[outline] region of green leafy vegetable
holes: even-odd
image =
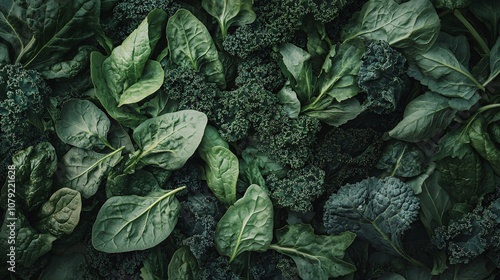
[[[252,23],[255,19],[256,15],[252,8],[253,0],[238,0],[234,1],[224,0],[202,0],[202,7],[211,15],[216,19],[219,24],[220,29],[222,33],[222,37],[223,41],[226,38],[229,27],[233,26],[240,26]]]
[[[175,251],[170,262],[168,266],[168,279],[185,280],[193,280],[200,279],[200,270],[197,261],[195,257],[188,247],[184,246]]]
[[[225,87],[225,82],[224,69],[213,41],[207,28],[192,14],[188,10],[180,9],[177,13],[168,20],[166,32],[172,62],[180,66],[193,68],[194,70],[203,74],[209,82],[214,82],[221,88]]]
[[[107,137],[111,124],[104,112],[103,112],[91,102],[87,100],[72,99],[64,103],[61,113],[61,119],[56,122],[56,129],[58,136],[63,142],[82,149],[91,149],[95,147],[101,150],[106,145],[108,145]]]
[[[239,172],[238,158],[227,148],[220,146],[215,146],[208,150],[203,156],[203,158],[207,163],[205,171],[208,186],[219,200],[226,205],[232,205],[236,200],[236,188]]]
[[[47,232],[57,237],[61,237],[64,234],[68,235],[72,233],[75,228],[78,224],[80,219],[80,214],[82,206],[82,200],[79,192],[68,188],[61,188],[54,193],[43,205],[40,212],[40,219],[36,226],[41,232]]]
[[[215,245],[220,254],[230,257],[230,262],[234,260],[238,255],[246,251],[262,251],[267,250],[272,240],[273,216],[273,208],[272,203],[264,189],[257,185],[250,185],[246,191],[244,196],[229,207],[225,215],[218,221],[215,236]]]
[[[326,280],[332,277],[337,277],[349,274],[356,270],[353,265],[344,259],[345,250],[349,247],[354,240],[356,235],[350,232],[345,232],[339,235],[321,236],[315,235],[313,229],[310,225],[302,224],[294,224],[277,230],[277,236],[278,240],[277,244],[272,244],[269,248],[291,257],[297,266],[299,274],[303,279],[317,279]]]
[[[157,191],[143,197],[137,196],[116,196],[109,199],[103,205],[98,214],[92,229],[92,244],[98,250],[109,253],[115,253],[147,249],[157,245],[168,237],[176,225],[180,209],[180,205],[174,194],[185,188],[185,186],[171,191]]]

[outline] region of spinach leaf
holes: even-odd
[[[55,278],[62,279],[83,280],[85,274],[83,268],[87,261],[85,256],[83,253],[76,252],[62,255],[52,255],[47,265],[44,269],[39,279],[42,280],[51,280]]]
[[[108,145],[107,137],[111,124],[104,112],[103,112],[91,102],[87,100],[72,99],[64,103],[61,112],[61,119],[56,122],[56,131],[60,139],[65,143],[83,149],[91,149],[95,147],[101,149]]]
[[[83,41],[93,36],[95,31],[99,28],[100,1],[94,0],[84,0],[66,1],[62,0],[34,1],[25,2],[21,5],[18,1],[6,0],[0,6],[0,37],[11,45],[16,54],[13,61],[18,62],[31,69],[41,69],[51,65],[62,58]]]
[[[117,253],[138,250],[144,250],[156,246],[168,237],[176,225],[180,209],[180,205],[174,194],[186,187],[182,187],[168,192],[163,190],[154,192],[146,196],[116,196],[109,199],[104,203],[97,216],[92,229],[92,242],[95,249],[108,253]]]
[[[397,139],[409,142],[416,142],[428,140],[447,127],[452,121],[456,111],[450,108],[446,97],[440,95],[432,92],[428,92],[411,101],[406,107],[403,120],[398,123],[396,127],[389,131],[390,136]]]
[[[105,56],[98,52],[92,52],[90,57],[91,61],[91,78],[95,88],[95,93],[101,104],[106,110],[110,116],[116,120],[122,125],[128,127],[135,127],[147,119],[146,117],[130,108],[122,106],[123,107],[118,108],[118,99],[113,95],[108,87],[105,79],[106,75],[103,70],[102,66],[106,58]]]
[[[490,69],[490,74],[488,78],[483,84],[485,86],[487,85],[497,77],[500,73],[500,37],[498,37],[495,44],[492,48],[490,54],[490,63],[489,61]]]
[[[139,162],[139,167],[145,165],[152,165],[160,167],[167,170],[173,170],[181,168],[189,158],[193,155],[200,143],[203,136],[203,132],[208,121],[206,115],[200,112],[192,110],[185,110],[172,113],[168,113],[158,117],[149,119],[141,124],[134,130],[133,137],[140,149],[132,156],[127,165],[127,169],[133,170]]]
[[[434,233],[436,228],[445,225],[448,221],[447,212],[451,209],[453,204],[449,195],[445,190],[438,182],[439,175],[435,173],[426,180],[422,186],[422,192],[418,196],[420,200],[420,218],[429,233]]]
[[[135,148],[129,135],[121,125],[115,122],[114,121],[111,125],[109,132],[108,131],[109,142],[112,147],[124,147],[123,152],[123,153],[127,154],[135,152]]]
[[[471,55],[470,47],[466,36],[461,34],[456,36],[451,35],[443,32],[440,32],[439,36],[436,42],[437,43],[451,51],[457,60],[459,64],[464,66],[468,68]]]
[[[55,149],[49,142],[42,142],[34,146],[32,146],[20,151],[12,157],[12,161],[16,168],[16,182],[22,182],[16,185],[16,197],[19,204],[19,209],[27,213],[35,211],[48,199],[53,182],[52,178],[56,171],[57,167],[57,158]],[[2,188],[2,199],[3,205],[7,205],[7,186]]]
[[[269,248],[275,250],[292,258],[297,266],[299,274],[302,279],[313,279],[326,280],[332,277],[337,277],[349,274],[356,271],[356,267],[351,263],[344,259],[345,252],[355,239],[356,235],[350,232],[345,232],[339,235],[318,236],[314,234],[313,228],[307,224],[293,224],[280,229],[276,233],[278,241],[277,244],[271,244]]]
[[[391,173],[391,176],[409,177],[413,177],[418,175],[425,171],[425,163],[426,161],[425,156],[421,150],[414,144],[397,141],[389,145],[385,148],[384,152],[377,163],[376,167]]]
[[[486,121],[481,115],[472,122],[472,123],[468,132],[471,146],[485,159],[487,160],[495,172],[496,174],[500,175],[500,151],[492,140],[489,134],[487,128]]]
[[[84,198],[88,198],[94,195],[97,191],[101,182],[113,166],[114,167],[121,159],[121,152],[124,147],[116,150],[108,154],[103,154],[88,150],[84,150],[73,146],[63,157],[60,163],[60,167],[57,173],[59,179],[61,183],[70,187],[71,188],[80,192]]]
[[[342,41],[350,40],[356,37],[361,37],[368,40],[385,40],[393,47],[400,49],[407,55],[409,59],[415,54],[426,52],[433,44],[437,38],[440,27],[440,20],[431,2],[426,0],[412,0],[399,4],[392,0],[370,0],[363,6],[361,11],[355,14],[344,29],[342,36]]]
[[[107,179],[106,184],[106,194],[108,198],[115,196],[134,195],[144,196],[154,191],[161,189],[160,185],[152,173],[144,170],[138,170],[133,174],[122,174],[115,176],[110,175]]]
[[[240,26],[252,23],[256,19],[256,15],[252,8],[253,0],[203,0],[201,4],[204,9],[218,21],[222,36],[222,41],[226,38],[229,27],[233,26]]]
[[[144,261],[144,265],[141,269],[141,276],[143,280],[156,280],[167,279],[168,275],[168,259],[167,250],[161,247],[156,247],[152,248],[146,257]]]
[[[220,87],[224,89],[225,85],[224,68],[219,58],[218,52],[207,28],[195,16],[185,9],[179,9],[168,21],[166,31],[171,60],[175,64],[182,67],[192,67],[195,71],[199,72],[205,76],[209,82],[215,83]]]
[[[246,251],[262,251],[267,250],[272,240],[273,216],[273,205],[265,190],[261,187],[257,185],[250,185],[246,191],[243,197],[230,206],[227,211],[217,224],[215,235],[215,244],[216,248],[220,254],[230,257],[230,263],[240,254]]]
[[[279,49],[282,58],[279,62],[283,73],[287,76],[291,87],[297,94],[298,99],[303,103],[308,102],[311,98],[315,89],[316,78],[313,73],[311,62],[311,55],[302,49],[290,43],[286,43],[281,45]]]
[[[198,148],[199,153],[202,158],[204,158],[204,156],[210,149],[214,147],[219,146],[229,149],[229,145],[220,135],[217,129],[211,125],[207,125],[204,132],[201,142]]]
[[[322,67],[322,72],[319,78],[319,95],[317,99],[319,99],[325,94],[329,95],[339,102],[346,100],[356,95],[360,90],[357,85],[357,75],[361,66],[362,61],[361,59],[365,51],[364,44],[361,40],[354,39],[337,46],[333,46],[326,59]]]
[[[471,12],[480,20],[485,24],[493,38],[494,38],[500,35],[500,2],[493,0],[484,0],[480,1],[474,1],[474,4],[470,6]]]
[[[232,205],[236,200],[236,188],[239,172],[238,158],[227,148],[220,146],[215,146],[208,150],[203,156],[206,163],[205,174],[208,186],[219,200],[224,204],[228,206]]]
[[[155,61],[149,62],[149,58],[154,48],[150,41],[150,36],[160,36],[162,22],[166,22],[166,13],[160,10],[156,9],[149,13],[147,18],[124,40],[122,44],[114,49],[109,57],[104,60],[102,64],[102,69],[107,86],[110,92],[119,103],[119,106],[136,102],[141,100],[155,92],[160,88],[163,83],[163,72],[159,63]],[[137,96],[130,96],[134,93],[141,93]]]
[[[430,90],[448,97],[468,99],[472,98],[478,89],[484,90],[484,88],[457,59],[449,49],[440,44],[436,44],[425,53],[415,55],[415,62],[410,64],[408,71],[408,75],[418,80],[424,85],[428,86]]]
[[[67,188],[61,188],[51,195],[48,201],[45,202],[40,211],[39,215],[40,219],[35,226],[41,233],[49,233],[56,237],[60,237],[66,234],[67,235],[71,234],[80,221],[80,214],[82,207],[82,202],[80,193],[78,191]]]
[[[284,110],[290,118],[298,118],[301,108],[301,104],[298,98],[297,94],[291,87],[289,83],[288,83],[278,92],[278,96],[277,94],[279,104],[281,104]]]
[[[17,212],[16,221],[13,229],[16,233],[15,238],[15,257],[16,263],[28,267],[32,266],[40,257],[44,255],[52,249],[52,244],[57,238],[51,234],[39,233],[30,225],[28,220],[21,212]],[[9,212],[5,212],[5,217],[0,232],[1,239],[7,241],[12,228],[12,222],[9,218]],[[4,252],[9,252],[10,245],[6,242],[1,242],[0,247]],[[2,260],[5,260],[5,255],[2,255]]]
[[[356,98],[351,98],[341,102],[336,102],[334,101],[329,105],[321,109],[310,111],[305,112],[305,114],[311,117],[316,118],[324,122],[329,125],[337,127],[346,123],[349,121],[354,119],[364,111],[364,109]]]
[[[175,251],[170,262],[168,266],[168,279],[183,280],[195,280],[200,279],[201,271],[198,265],[196,258],[187,246],[184,246]]]
[[[455,157],[462,159],[468,152],[469,145],[470,141],[468,133],[468,126],[463,126],[459,128],[454,130],[453,130],[446,134],[439,140],[438,144],[438,148],[437,152],[433,156],[433,160],[436,161],[448,156]]]

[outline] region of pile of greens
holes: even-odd
[[[492,280],[500,274],[500,45],[500,2],[495,0],[307,0],[74,0],[3,0],[0,5],[0,165],[7,176],[0,176],[1,240],[1,247],[2,279],[338,279],[382,279]],[[15,272],[7,268],[10,246],[15,245]],[[9,225],[13,212],[7,205],[15,205],[15,237]]]

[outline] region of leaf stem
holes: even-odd
[[[472,25],[462,14],[457,8],[453,12],[455,16],[465,27],[471,34],[473,37],[478,43],[481,48],[485,54],[485,55],[489,55],[490,54],[490,50],[483,38],[482,38]]]

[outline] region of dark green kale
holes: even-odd
[[[326,178],[327,188],[330,192],[335,190],[346,183],[353,182],[369,177],[374,169],[383,150],[382,133],[376,131],[368,128],[340,128],[334,128],[322,135],[315,145],[313,152],[315,156],[311,161],[313,164],[323,169],[326,173]]]
[[[296,32],[302,27],[302,20],[306,17],[311,17],[322,23],[332,21],[349,0],[333,0],[321,1],[319,5],[315,0],[289,0],[277,1],[255,0],[253,6],[257,18],[254,23],[238,27],[234,33],[228,35],[223,43],[224,49],[231,54],[242,58],[246,58],[252,53],[256,51],[271,48],[282,43],[292,41]]]
[[[325,172],[316,166],[309,165],[299,169],[290,169],[285,178],[280,178],[274,174],[270,174],[266,179],[267,186],[270,192],[270,196],[281,206],[297,212],[307,212],[312,210],[315,200],[323,194],[325,190],[323,186],[325,177]]]
[[[262,85],[267,91],[276,92],[280,90],[285,82],[286,79],[282,73],[276,60],[269,55],[263,52],[256,52],[252,57],[252,59],[247,59],[243,60],[238,64],[237,75],[235,82],[236,86],[242,86],[250,83]]]
[[[165,11],[170,18],[177,10],[181,8],[180,4],[177,3],[172,0],[119,0],[117,4],[115,5],[109,18],[103,17],[102,20],[102,24],[105,34],[118,42],[122,41],[135,30],[148,14],[151,11],[156,8]]]
[[[432,241],[440,250],[446,250],[450,264],[466,264],[483,254],[489,256],[498,269],[500,266],[500,198],[496,198],[489,206],[484,206],[480,204],[470,213],[466,214],[461,218],[451,222],[446,226],[442,226],[436,229]]]
[[[279,111],[277,114],[261,122],[253,138],[258,149],[283,165],[289,165],[293,168],[302,168],[314,153],[313,146],[317,139],[317,134],[321,129],[321,125],[318,119],[302,115],[297,118],[289,118],[284,111]]]
[[[363,105],[373,112],[380,114],[385,114],[395,111],[399,101],[404,94],[408,89],[409,79],[406,73],[406,59],[401,53],[390,47],[388,42],[384,41],[373,41],[368,44],[365,54],[363,55],[361,67],[358,76],[358,86],[367,94],[366,99]]]
[[[229,259],[225,256],[220,255],[216,252],[211,255],[207,256],[211,261],[205,264],[206,265],[199,267],[202,269],[202,273],[201,280],[211,280],[215,279],[228,280],[239,280],[242,278],[238,274],[232,271],[229,263]]]
[[[0,134],[1,147],[0,154],[2,161],[0,166],[4,166],[13,154],[17,151],[38,143],[44,140],[44,127],[41,119],[47,105],[51,91],[38,71],[25,69],[20,64],[0,66]]]

